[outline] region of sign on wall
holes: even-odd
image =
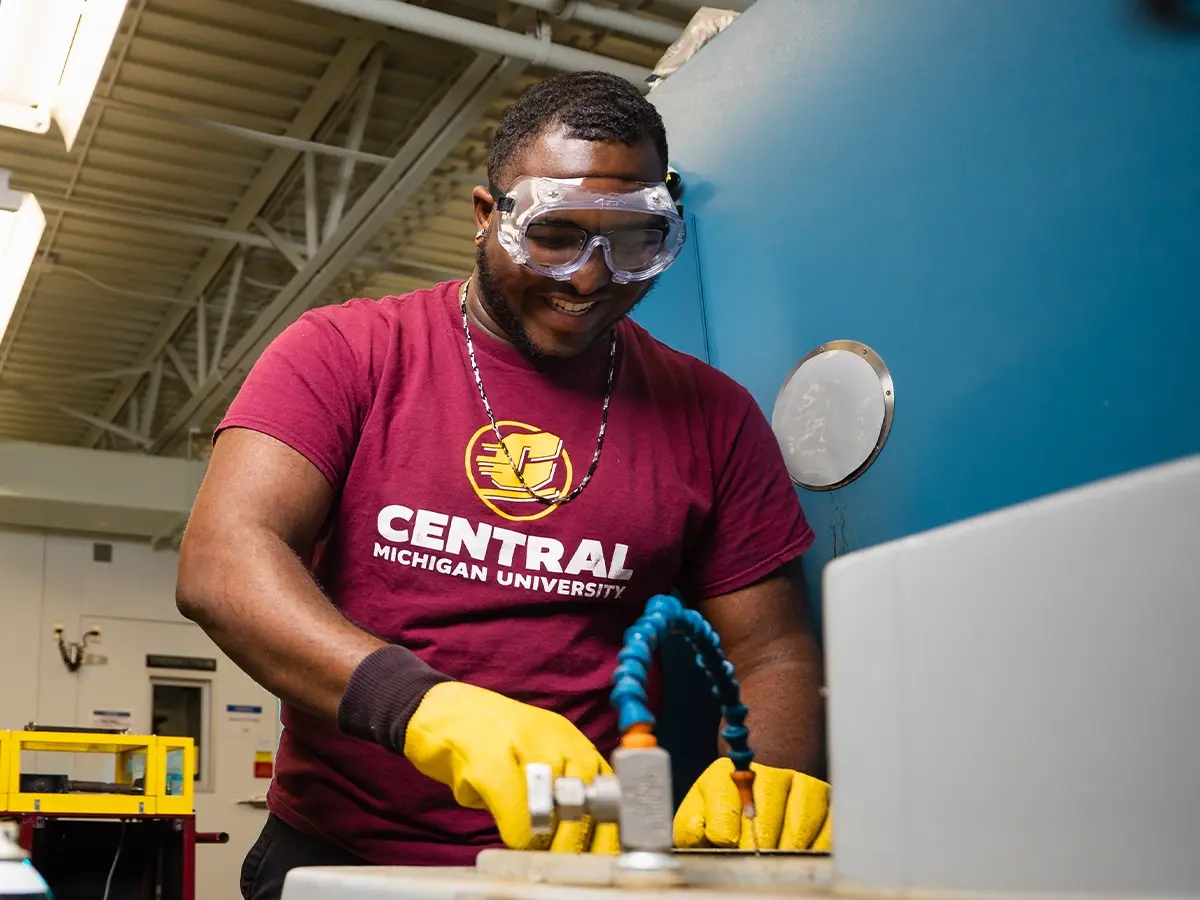
[[[216,658],[210,658],[157,654],[146,654],[146,668],[152,668],[216,672],[217,664]]]
[[[257,779],[270,779],[273,774],[273,754],[269,751],[260,751],[255,752],[254,771],[254,777]]]
[[[113,729],[128,731],[131,723],[132,714],[130,710],[108,709],[92,710],[91,717],[91,726],[96,728]]]

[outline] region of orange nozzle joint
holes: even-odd
[[[632,726],[621,736],[620,747],[631,749],[645,749],[657,746],[657,740],[649,724],[640,723]]]
[[[754,818],[755,806],[753,796],[753,786],[755,779],[755,774],[752,770],[744,771],[735,771],[730,775],[738,791],[740,803],[747,818]]]

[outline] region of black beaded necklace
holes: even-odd
[[[585,475],[578,485],[563,498],[548,498],[537,493],[527,485],[500,432],[484,387],[474,350],[469,324],[467,309],[467,293],[470,279],[466,279],[460,291],[460,304],[463,326],[470,363],[482,402],[493,432],[521,486],[537,501],[546,505],[564,504],[575,498],[585,488],[592,478],[600,460],[606,429],[614,380],[617,349],[617,330],[613,326],[608,375],[597,441],[592,461]]]

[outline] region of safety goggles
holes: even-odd
[[[497,238],[512,260],[554,280],[566,281],[585,264],[599,248],[615,281],[621,283],[646,280],[666,270],[677,257],[686,239],[686,227],[665,183],[636,184],[624,191],[603,191],[583,185],[583,179],[557,179],[541,177],[525,177],[518,180],[505,195],[492,188],[499,219]]]

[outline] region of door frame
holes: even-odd
[[[214,745],[212,734],[214,725],[213,708],[213,683],[211,678],[194,677],[189,674],[189,678],[168,674],[163,675],[149,674],[147,681],[147,706],[149,721],[149,731],[153,731],[154,698],[154,685],[175,686],[192,688],[199,687],[201,691],[201,738],[197,745],[197,757],[199,761],[199,777],[194,782],[194,792],[212,793],[216,790],[215,781]],[[160,670],[168,673],[172,670]]]

